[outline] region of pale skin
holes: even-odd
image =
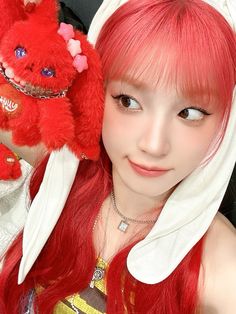
[[[218,213],[212,223],[207,233],[205,244],[203,252],[202,263],[200,274],[199,286],[200,302],[202,306],[199,314],[235,314],[236,269],[236,230],[226,218],[222,214]]]
[[[201,104],[201,110],[196,108],[186,99],[176,94],[174,89],[163,89],[153,90],[145,86],[139,86],[122,81],[108,81],[106,91],[105,110],[103,128],[103,142],[113,165],[113,179],[114,189],[120,210],[128,217],[148,219],[156,219],[161,209],[153,210],[165,201],[178,183],[193,171],[199,165],[206,155],[221,121],[221,113],[212,105],[206,106]],[[200,314],[235,314],[236,268],[236,232],[233,226],[221,214],[217,214],[206,234],[206,240],[204,244],[199,282]],[[108,261],[123,247],[128,243],[146,234],[153,225],[143,226],[131,224],[127,233],[121,233],[117,228],[121,218],[112,208],[109,196],[103,204],[94,233],[94,243],[98,254]],[[147,167],[160,167],[168,170],[164,175],[156,177],[146,177],[136,173],[130,165],[129,160]],[[34,149],[23,152],[29,161],[39,158],[32,158]],[[44,151],[43,146],[38,146],[35,155],[40,156]],[[2,133],[2,138],[10,142],[10,134]],[[133,98],[116,98],[121,94],[129,95]]]
[[[124,81],[112,81],[107,84],[103,130],[103,141],[107,152],[113,164],[113,176],[114,188],[121,208],[125,208],[128,216],[143,214],[149,209],[154,207],[167,198],[175,186],[200,165],[206,156],[220,123],[222,115],[213,105],[204,106],[201,104],[202,109],[193,109],[197,106],[177,95],[174,89],[164,89],[152,90],[147,87],[128,83]],[[150,178],[138,174],[130,167],[130,162],[150,168],[155,167],[169,170],[164,175]],[[130,102],[128,109],[122,103]],[[116,98],[123,94],[121,99]]]
[[[111,81],[107,83],[103,133],[103,141],[109,156],[113,163],[113,182],[119,206],[128,217],[143,217],[152,219],[159,214],[152,211],[147,214],[147,208],[154,208],[169,196],[175,186],[198,166],[206,155],[219,126],[221,119],[221,113],[213,104],[208,106],[201,105],[210,115],[203,114],[197,110],[188,111],[190,120],[183,119],[184,115],[182,110],[191,107],[189,101],[176,95],[175,91],[162,89],[155,91],[139,85],[138,86],[119,81]],[[203,253],[199,282],[200,314],[235,314],[236,264],[236,231],[229,221],[219,213],[216,216],[207,233]],[[112,210],[110,214],[113,223],[106,228],[107,239],[104,247],[98,248],[98,253],[101,249],[107,259],[130,240],[133,232],[137,235],[139,232],[138,228],[145,232],[141,227],[133,226],[129,234],[123,234],[116,228],[121,218]],[[131,169],[128,160],[150,167],[156,166],[171,169],[167,174],[157,178],[141,177]],[[129,110],[122,108],[122,98],[117,98],[120,94],[128,95],[133,98],[123,98],[123,103],[129,106]],[[109,200],[106,200],[105,207],[101,210],[104,214],[109,207]]]
[[[15,145],[12,141],[12,134],[10,131],[6,131],[0,130],[0,142],[4,144],[17,154],[19,157],[25,160],[30,164],[33,166],[36,166],[47,152],[47,151],[46,147],[42,144],[40,144],[36,146],[31,147],[25,146],[20,146],[22,147]]]

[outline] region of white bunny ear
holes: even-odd
[[[201,168],[197,169],[185,180],[178,186],[165,205],[157,222],[147,237],[142,241],[135,245],[128,255],[127,264],[130,273],[137,279],[145,283],[152,284],[157,283],[165,279],[176,267],[184,257],[204,234],[210,225],[218,209],[223,197],[235,163],[236,157],[236,139],[235,135],[236,125],[236,101],[235,96],[226,132],[222,143],[217,153],[208,164]],[[89,41],[94,44],[102,27],[111,14],[128,0],[104,0],[93,20],[90,27],[88,35]],[[236,0],[206,0],[206,2],[212,6],[224,16],[235,31],[236,29]]]
[[[123,4],[129,1],[127,0],[104,0],[94,17],[91,23],[88,33],[88,38],[89,42],[95,45],[97,38],[102,27],[106,21],[114,12],[117,9]]]
[[[180,183],[165,205],[158,220],[153,228],[146,238],[133,247],[128,256],[127,265],[130,272],[134,277],[142,282],[150,284],[158,283],[168,277],[190,250],[200,239],[208,229],[219,207],[224,195],[234,167],[236,159],[236,89],[235,87],[232,107],[230,116],[224,138],[216,154],[204,167],[196,169],[192,174]],[[236,28],[236,4],[235,0],[206,0],[206,2],[218,10],[226,19],[235,30]]]
[[[59,151],[55,151],[51,153],[41,185],[39,190],[31,205],[24,229],[23,234],[23,254],[20,265],[18,277],[18,284],[22,283],[40,253],[58,220],[64,207],[72,186],[79,164],[79,159],[65,146]]]
[[[165,205],[155,225],[146,238],[133,247],[128,256],[127,265],[130,272],[134,277],[142,282],[150,284],[158,283],[168,277],[186,255],[205,233],[209,227],[219,207],[222,200],[232,173],[236,159],[236,138],[235,134],[236,126],[236,100],[234,95],[233,106],[225,135],[220,147],[214,157],[203,167],[197,169],[178,186]]]
[[[231,26],[235,32],[236,30],[236,1],[234,0],[204,0],[204,1],[213,7],[222,14]]]

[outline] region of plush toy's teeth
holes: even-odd
[[[15,75],[14,74],[14,70],[12,68],[8,67],[5,69],[5,74],[9,79],[13,79]]]
[[[23,80],[21,80],[20,83],[23,87],[24,86],[26,85],[26,82]]]
[[[3,62],[3,67],[6,69],[8,66],[9,65],[5,62]]]
[[[15,76],[14,79],[18,84],[21,80],[18,76]]]
[[[57,90],[48,90],[40,86],[38,86],[32,85],[14,74],[14,70],[5,62],[1,62],[1,53],[0,56],[0,71],[10,84],[18,90],[22,92],[27,95],[31,95],[32,97],[45,98],[65,97],[66,95],[67,89],[58,92]]]

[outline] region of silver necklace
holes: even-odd
[[[132,218],[126,216],[119,210],[117,206],[116,201],[115,195],[113,189],[111,192],[111,198],[113,207],[116,212],[122,219],[119,224],[117,228],[119,230],[124,233],[127,231],[130,224],[130,223],[141,224],[152,224],[156,222],[156,218],[155,220],[140,220]]]

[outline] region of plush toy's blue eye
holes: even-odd
[[[49,77],[48,78],[56,76],[55,75],[55,71],[53,69],[49,68],[43,68],[41,71],[41,75],[45,77]]]
[[[21,47],[17,47],[15,50],[15,55],[17,59],[19,59],[25,57],[27,54],[27,52],[25,48]]]

